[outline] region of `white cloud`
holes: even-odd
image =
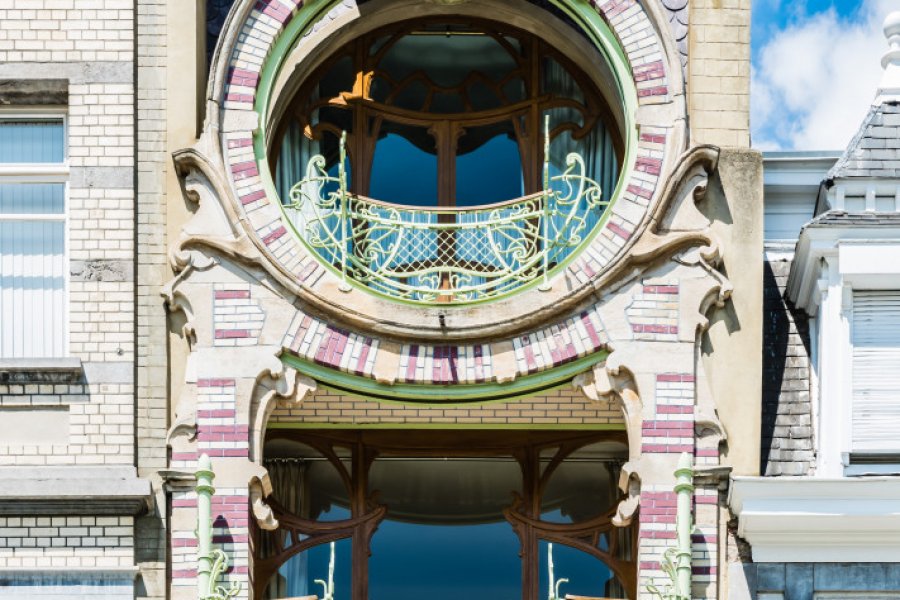
[[[772,35],[758,54],[751,81],[751,118],[754,146],[761,149],[807,150],[843,149],[858,129],[875,95],[882,71],[880,59],[887,49],[887,43],[882,33],[882,22],[891,9],[897,10],[897,0],[864,0],[856,14],[843,20],[832,9],[795,22]]]

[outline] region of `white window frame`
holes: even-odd
[[[63,214],[0,214],[0,221],[6,222],[17,221],[50,221],[63,223],[63,307],[62,340],[63,352],[61,356],[51,358],[65,358],[70,356],[70,228],[69,213],[70,195],[69,191],[70,171],[68,107],[63,106],[45,107],[4,107],[0,108],[0,119],[29,121],[42,120],[61,120],[63,131],[63,161],[59,163],[0,163],[0,183],[60,183],[64,185]]]
[[[876,464],[853,463],[852,417],[853,405],[853,290],[900,290],[900,239],[894,237],[882,239],[854,239],[836,240],[834,245],[818,254],[817,279],[813,293],[814,321],[811,331],[817,332],[812,341],[817,392],[813,399],[819,434],[817,446],[817,475],[827,477],[895,474],[900,472],[900,437],[896,449],[897,460]]]

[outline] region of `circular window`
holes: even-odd
[[[536,34],[486,20],[443,17],[398,23],[369,32],[340,47],[297,86],[270,138],[269,166],[287,216],[301,239],[328,265],[340,272],[346,286],[352,283],[393,298],[422,302],[464,302],[499,297],[534,282],[546,282],[550,272],[574,253],[604,219],[620,175],[625,145],[622,127],[596,83],[598,74],[579,66]],[[578,64],[602,65],[599,55]]]

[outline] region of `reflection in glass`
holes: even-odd
[[[363,586],[372,600],[540,599],[557,579],[566,579],[559,593],[595,598],[626,598],[625,589],[634,590],[634,530],[614,528],[607,517],[617,495],[615,480],[627,449],[620,440],[603,435],[548,436],[524,445],[502,444],[502,432],[474,432],[461,439],[424,437],[405,432],[401,441],[392,433],[370,431],[351,434],[278,437],[267,441],[265,463],[274,489],[269,501],[281,526],[275,531],[258,531],[255,561],[260,586],[254,593],[267,600],[325,595],[317,580],[328,581],[331,539],[337,538],[334,562],[335,599],[362,597]],[[611,559],[617,575],[602,561]]]
[[[328,586],[331,557],[331,544],[323,543],[293,556],[284,563],[273,577],[266,593],[266,599],[293,598],[316,595],[320,598],[324,598],[323,581]],[[351,540],[345,539],[334,542],[334,559],[333,578],[334,600],[350,600],[352,592],[351,582],[352,546]]]
[[[520,492],[522,484],[521,472],[518,465],[512,458],[499,457],[495,458],[465,459],[387,458],[376,460],[370,471],[370,490],[378,493],[379,502],[388,506],[390,518],[411,522],[444,525],[451,523],[481,523],[502,519],[502,510],[511,504],[514,492]]]
[[[502,509],[510,504],[513,492],[521,490],[521,474],[517,463],[510,458],[485,458],[481,459],[394,459],[376,460],[370,472],[370,489],[378,491],[379,501],[388,507],[388,516],[373,537],[370,564],[370,595],[375,600],[456,600],[462,598],[521,598],[521,564],[518,556],[519,541],[511,526],[503,517]]]
[[[444,87],[458,87],[475,71],[483,73],[493,80],[498,80],[517,67],[512,55],[492,37],[449,24],[433,24],[425,27],[399,39],[384,56],[380,65],[395,81],[400,81],[420,70],[435,84]],[[510,37],[507,41],[513,49],[518,43]],[[452,32],[456,30],[460,30],[456,35]]]
[[[377,199],[416,206],[433,206],[437,204],[438,196],[438,164],[437,151],[433,138],[424,127],[417,127],[394,124],[386,122],[381,130],[388,133],[377,141],[371,171],[370,196]]]
[[[493,125],[467,128],[459,143],[456,164],[456,206],[472,206],[495,203],[516,198],[524,195],[521,158],[518,144],[515,140],[511,121],[507,121]]]
[[[572,453],[555,468],[551,474],[543,493],[541,507],[541,518],[546,521],[562,523],[569,523],[585,521],[605,514],[617,499],[618,490],[616,485],[619,469],[626,450],[623,444],[612,442],[602,442],[581,448]],[[544,466],[549,464],[557,449],[553,448],[541,452],[541,461]]]
[[[385,520],[372,540],[372,555],[369,562],[370,574],[370,595],[373,600],[445,600],[502,598],[507,599],[521,598],[521,567],[518,555],[519,542],[509,523],[502,521],[480,524],[447,526],[415,524],[392,520]]]
[[[598,598],[625,598],[620,586],[609,568],[600,560],[575,548],[559,543],[552,543],[552,556],[554,584],[562,579],[569,580],[559,585],[560,598],[564,598],[568,595]],[[539,540],[539,589],[541,598],[550,588],[549,559],[550,555],[549,550],[551,544],[544,540]]]

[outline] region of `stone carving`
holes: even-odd
[[[628,526],[636,513],[640,500],[640,477],[637,471],[637,464],[641,456],[641,437],[643,403],[638,392],[634,377],[629,370],[620,363],[621,355],[612,352],[604,363],[598,364],[590,371],[577,375],[573,380],[573,386],[578,389],[589,399],[596,402],[613,398],[617,400],[623,412],[628,438],[629,460],[622,468],[619,485],[623,492],[627,493],[627,498],[620,502],[612,523],[618,527]]]
[[[258,375],[256,387],[262,394],[255,406],[251,405],[249,456],[250,461],[256,466],[257,473],[252,476],[249,483],[249,492],[252,509],[258,524],[264,530],[273,530],[278,529],[279,523],[272,509],[264,500],[272,493],[272,487],[267,470],[261,465],[266,426],[273,411],[277,408],[290,408],[299,406],[306,397],[316,391],[317,382],[285,367],[277,357],[272,356],[270,364]]]
[[[196,390],[192,390],[185,386],[176,406],[173,422],[167,434],[166,443],[175,452],[182,451],[192,451],[192,446],[197,434]]]
[[[273,490],[268,472],[260,466],[260,472],[252,477],[249,483],[249,497],[254,517],[256,519],[259,526],[262,530],[272,531],[278,528],[279,524],[273,510],[269,505],[265,503],[265,498],[272,494]]]
[[[278,358],[273,356],[270,365],[264,368],[257,378],[257,389],[263,392],[255,408],[251,408],[250,431],[250,460],[258,464],[262,459],[264,438],[266,425],[275,408],[290,408],[297,407],[310,394],[316,391],[317,385],[315,381],[284,365]]]
[[[77,261],[73,260],[70,264],[70,273],[72,281],[98,281],[115,282],[134,281],[132,262],[116,260],[99,260]]]

